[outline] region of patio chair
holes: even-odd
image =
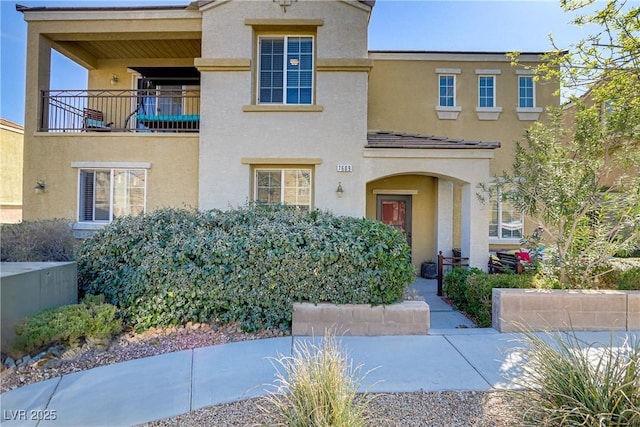
[[[88,108],[83,108],[83,131],[104,132],[110,132],[113,122],[105,123],[104,119],[104,115],[102,111]]]

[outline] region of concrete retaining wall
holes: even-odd
[[[640,330],[640,291],[588,290],[549,290],[527,289],[503,289],[495,288],[492,292],[492,326],[500,332],[513,332],[525,329],[534,331],[561,330],[594,331]]]
[[[1,334],[0,338],[2,348],[8,348],[15,336],[15,326],[26,317],[48,308],[77,303],[77,267],[75,262],[36,262],[32,263],[0,263]]]
[[[340,305],[325,303],[320,303],[316,305],[309,303],[295,303],[293,308],[292,329],[292,336],[323,336],[327,330],[339,335],[355,335],[364,336],[387,335],[418,335],[429,334],[430,318],[429,306],[423,301],[406,301],[402,303],[385,306],[355,305]]]

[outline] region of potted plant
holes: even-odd
[[[437,264],[434,260],[430,259],[429,260],[425,260],[421,265],[421,270],[420,275],[422,278],[429,279],[436,279],[437,277]]]

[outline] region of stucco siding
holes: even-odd
[[[382,130],[395,130],[473,140],[498,141],[502,146],[497,150],[491,164],[491,174],[499,174],[512,165],[514,141],[522,139],[525,132],[533,122],[519,120],[516,111],[518,99],[518,75],[505,56],[505,61],[483,62],[463,62],[412,60],[390,60],[374,59],[374,65],[370,75],[369,90],[369,129]],[[438,69],[459,69],[460,73],[456,75],[456,105],[462,108],[457,120],[444,120],[438,118],[435,108],[438,104]],[[477,70],[499,70],[501,74],[496,74],[496,107],[503,107],[498,120],[479,120],[475,109],[478,105],[478,77]],[[559,99],[553,92],[557,89],[557,85],[536,81],[536,107],[545,107],[559,104]],[[545,116],[544,110],[539,119],[544,120]]]
[[[198,137],[165,137],[121,135],[87,136],[80,135],[68,136],[57,135],[51,136],[41,134],[32,138],[30,148],[25,156],[25,160],[30,166],[25,172],[24,198],[25,220],[33,220],[43,218],[66,218],[77,220],[78,194],[78,167],[72,167],[72,162],[87,162],[91,163],[108,162],[148,162],[151,167],[147,170],[146,189],[146,205],[147,211],[160,207],[172,206],[176,207],[197,206],[198,182],[197,168],[198,150]],[[42,194],[34,192],[33,187],[38,179],[44,181],[46,188]]]
[[[22,203],[22,182],[23,160],[23,133],[21,129],[15,129],[11,127],[0,124],[0,204],[8,204],[17,205]]]
[[[271,21],[272,27],[278,20],[282,23],[273,32],[282,34],[295,29],[294,25],[287,28],[287,21],[292,22],[296,20],[322,20],[322,25],[317,27],[317,38],[323,42],[318,44],[316,54],[317,58],[364,58],[368,57],[367,42],[368,11],[366,7],[359,5],[353,5],[340,1],[297,2],[288,7],[285,14],[279,3],[269,0],[256,0],[248,8],[245,2],[232,2],[214,3],[208,7],[203,8],[202,19],[203,45],[202,55],[206,58],[254,58],[254,31],[252,25],[246,24],[247,20]]]
[[[24,137],[22,127],[11,122],[0,119],[0,222],[5,223],[11,223],[20,222],[22,218],[22,194],[23,190],[22,186],[23,180],[23,141]]]
[[[314,71],[314,103],[310,106],[286,108],[256,105],[255,94],[256,76],[255,52],[258,34],[314,34],[315,58],[346,59],[367,59],[367,30],[368,14],[366,9],[341,2],[295,2],[285,14],[277,2],[259,1],[248,8],[239,1],[210,6],[203,11],[203,34],[216,34],[216,37],[203,37],[203,59],[251,58],[252,70],[236,71],[202,70],[202,125],[200,131],[200,187],[199,204],[202,209],[221,208],[241,204],[253,199],[251,184],[252,165],[241,160],[250,158],[274,159],[270,164],[278,165],[278,159],[310,159],[320,159],[314,168],[312,188],[314,207],[362,217],[365,211],[365,187],[360,166],[363,147],[366,143],[367,121],[367,71]],[[340,163],[354,166],[351,173],[338,173],[336,167]],[[336,190],[339,181],[345,190],[345,197],[337,199]]]

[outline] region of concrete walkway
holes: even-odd
[[[271,360],[280,355],[289,355],[297,342],[308,338],[285,337],[220,345],[140,359],[78,372],[6,392],[0,396],[1,426],[128,426],[173,416],[211,405],[263,395],[272,388],[276,372]],[[432,314],[433,334],[425,336],[343,337],[339,341],[355,365],[362,365],[362,372],[368,372],[361,389],[373,392],[393,392],[462,390],[477,391],[509,388],[513,377],[518,374],[519,353],[523,336],[519,334],[499,334],[494,329],[457,328],[460,314],[443,306],[439,310],[435,299]],[[609,343],[613,336],[608,332],[577,333],[585,343]],[[631,334],[640,339],[640,332],[613,334],[617,343]],[[424,286],[427,294],[429,283],[416,283]],[[455,328],[446,328],[453,323]]]
[[[434,279],[430,280],[417,277],[413,284],[409,286],[409,290],[413,291],[423,298],[429,306],[430,314],[430,334],[440,334],[441,331],[447,331],[458,328],[471,328],[475,327],[474,323],[450,305],[437,295],[437,281]]]

